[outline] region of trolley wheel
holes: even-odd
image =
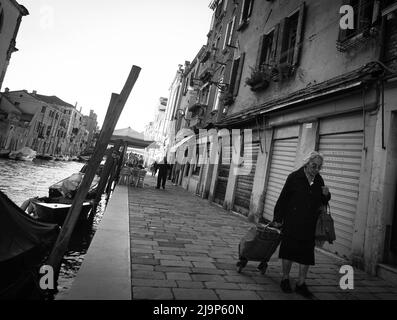
[[[257,268],[260,272],[261,274],[265,274],[268,266],[267,262],[261,262],[258,266]]]
[[[242,269],[247,265],[248,261],[248,260],[241,258],[240,259],[237,263],[236,265],[236,269],[238,273],[241,273]]]

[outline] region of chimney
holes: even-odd
[[[8,91],[9,93],[9,88],[7,86],[5,89],[6,94]]]
[[[36,95],[37,94],[37,90],[33,90],[32,93],[32,94]]]

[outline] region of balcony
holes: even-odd
[[[369,27],[359,31],[355,34],[350,37],[347,38],[342,40],[337,40],[336,44],[338,52],[345,52],[351,50],[349,49],[357,48],[363,46],[372,39],[376,38],[380,33],[380,31],[378,27]]]
[[[216,64],[212,61],[214,60],[210,58],[203,63],[202,63],[198,73],[198,77],[201,81],[205,82],[209,80],[213,75],[215,71],[216,67]]]

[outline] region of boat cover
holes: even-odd
[[[8,260],[28,251],[36,246],[52,244],[59,231],[59,225],[40,222],[31,217],[27,214],[13,202],[2,192],[0,190],[0,262]]]

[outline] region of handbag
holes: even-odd
[[[330,213],[330,209],[329,205],[322,205],[319,210],[320,210],[320,213],[317,220],[315,235],[315,240],[318,242],[322,242],[326,241],[332,244],[336,239],[334,224],[334,222],[332,218]]]

